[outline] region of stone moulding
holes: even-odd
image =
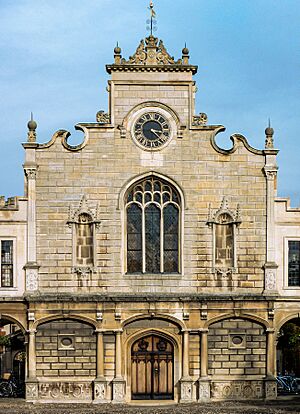
[[[54,133],[50,141],[47,142],[42,144],[36,144],[36,148],[39,149],[45,149],[50,147],[55,143],[58,138],[60,138],[63,146],[66,150],[74,152],[77,151],[81,150],[87,145],[89,137],[88,131],[86,127],[80,124],[76,124],[78,125],[75,125],[75,129],[83,132],[84,133],[84,137],[83,142],[77,145],[71,145],[68,143],[68,139],[71,135],[72,134],[68,131],[64,130],[59,130]]]
[[[215,139],[217,134],[218,134],[225,131],[226,129],[224,126],[220,125],[214,130],[214,132],[211,137],[211,144],[214,149],[218,152],[224,155],[228,155],[232,154],[237,150],[239,142],[242,143],[245,148],[246,149],[250,152],[257,155],[265,155],[265,150],[260,150],[255,148],[251,146],[250,145],[247,140],[243,135],[237,133],[230,136],[230,140],[232,141],[233,145],[231,149],[223,149],[218,146]]]

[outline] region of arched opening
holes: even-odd
[[[157,334],[151,333],[135,341],[131,348],[131,382],[132,400],[172,400],[174,397],[174,348],[172,343],[164,337]]]
[[[7,319],[3,318],[0,321],[0,374],[1,378],[0,387],[0,397],[24,397],[25,393],[25,368],[26,358],[25,337],[23,332],[19,325]]]
[[[300,318],[295,318],[286,322],[281,328],[279,332],[277,346],[277,371],[278,375],[290,375],[295,377],[300,378]]]

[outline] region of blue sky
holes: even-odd
[[[101,109],[107,110],[107,95],[106,88],[108,77],[105,71],[105,64],[113,62],[113,47],[119,41],[123,56],[127,57],[134,52],[141,38],[147,36],[146,25],[148,0],[0,0],[0,104],[2,124],[0,138],[0,193],[7,196],[23,195],[23,175],[22,166],[24,154],[21,143],[26,141],[27,131],[26,125],[32,110],[38,125],[38,142],[46,142],[58,128],[71,130],[73,142],[83,139],[74,129],[75,123],[94,121],[96,112]],[[197,84],[197,112],[206,112],[210,124],[223,124],[227,129],[219,138],[218,143],[225,147],[230,146],[229,135],[237,132],[245,135],[252,146],[263,149],[265,139],[264,130],[270,117],[275,133],[275,146],[281,151],[278,157],[279,171],[279,196],[291,196],[293,206],[300,204],[300,157],[298,131],[300,108],[300,0],[154,0],[158,23],[157,37],[163,39],[168,51],[178,59],[185,42],[190,49],[191,63],[198,65]]]

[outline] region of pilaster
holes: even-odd
[[[112,402],[115,403],[122,403],[124,402],[125,394],[125,381],[123,377],[122,376],[121,363],[122,365],[122,350],[121,339],[123,330],[121,329],[115,331],[115,377],[112,382],[113,390],[113,398]]]
[[[97,336],[97,353],[96,372],[97,376],[94,382],[94,398],[93,403],[97,404],[100,403],[107,403],[111,400],[108,397],[108,386],[107,388],[108,382],[104,375],[104,352],[103,335],[103,331],[100,329],[95,331]]]
[[[180,381],[180,403],[192,403],[193,401],[192,399],[193,381],[189,374],[189,329],[188,331],[187,329],[182,331],[183,335],[183,344],[182,367],[182,377]]]
[[[208,376],[208,329],[199,329],[200,339],[200,376],[198,382],[198,402],[204,402],[210,400],[210,386],[211,388],[210,380]]]

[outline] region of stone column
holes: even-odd
[[[31,329],[28,331],[28,355],[27,359],[28,363],[28,376],[26,380],[26,401],[36,401],[38,398],[38,383],[36,377],[36,353],[35,338],[36,330]]]
[[[26,291],[32,292],[38,290],[38,267],[36,260],[36,178],[37,166],[35,163],[35,151],[34,144],[24,144],[24,148],[26,149],[26,159],[30,159],[24,163],[24,170],[27,180],[27,199],[28,197],[27,206],[27,261],[24,267],[26,276]]]
[[[103,330],[99,329],[95,331],[97,336],[97,350],[96,373],[96,378],[94,382],[94,403],[108,403],[109,401],[107,394],[107,382],[104,375],[104,355]]]
[[[264,151],[266,162],[264,169],[265,177],[266,175],[267,197],[267,247],[266,262],[264,266],[265,274],[265,289],[264,293],[269,295],[272,294],[276,294],[278,289],[277,282],[277,274],[276,253],[275,228],[275,207],[274,200],[276,196],[276,185],[277,173],[276,156],[278,151],[268,146]]]
[[[208,376],[208,329],[199,329],[200,337],[200,375],[198,383],[199,389],[199,402],[208,401],[210,398],[210,380]]]
[[[124,402],[125,392],[125,382],[122,376],[122,341],[121,343],[122,337],[122,329],[119,329],[115,331],[115,377],[113,380],[113,403],[122,403]]]
[[[193,402],[192,399],[192,394],[193,382],[189,374],[189,330],[186,329],[182,331],[183,335],[183,339],[182,362],[182,377],[180,381],[181,389],[180,402],[183,403],[189,403]]]
[[[277,385],[275,376],[276,374],[276,361],[275,363],[276,355],[276,351],[275,330],[271,328],[266,330],[267,340],[267,347],[266,351],[267,355],[266,366],[265,391],[265,399],[276,399],[277,395]]]

